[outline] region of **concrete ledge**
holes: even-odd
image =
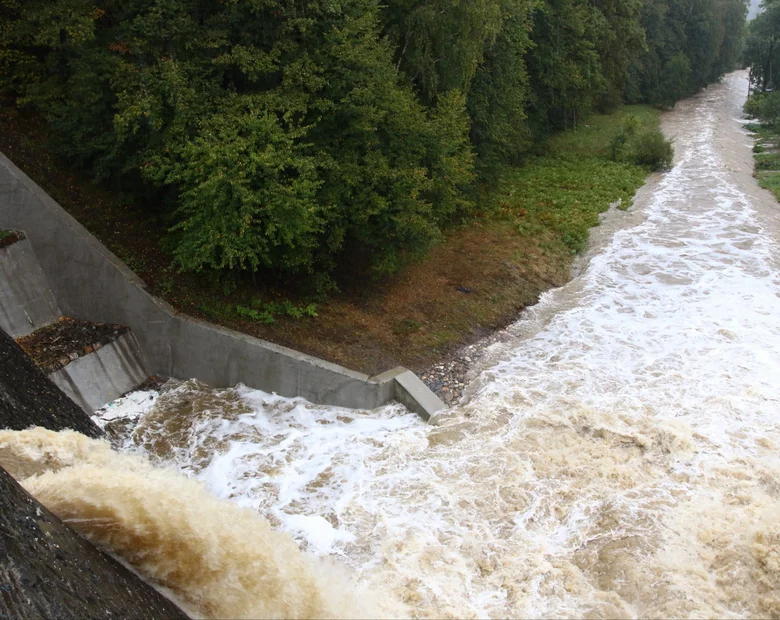
[[[127,332],[112,342],[85,356],[79,357],[59,370],[49,374],[49,379],[88,414],[92,414],[96,409],[112,401],[141,384],[148,378],[149,374],[146,370],[137,344],[131,332]]]
[[[421,381],[417,375],[410,371],[406,370],[395,377],[395,400],[403,404],[410,410],[415,412],[427,421],[435,413],[444,408],[442,401]]]
[[[61,310],[69,316],[98,322],[124,324],[132,329],[151,374],[197,379],[216,387],[225,387],[241,382],[249,386],[289,397],[300,396],[318,404],[371,409],[403,396],[406,406],[422,415],[444,408],[443,403],[425,387],[404,393],[395,378],[407,370],[398,371],[390,378],[374,378],[274,344],[181,315],[164,302],[150,295],[142,281],[9,160],[0,153],[0,226],[22,230],[28,235]]]
[[[0,289],[0,327],[14,338],[28,335],[40,327],[56,321],[61,315],[53,294],[47,282],[44,274],[27,239],[21,239],[0,249],[0,282],[4,283]]]

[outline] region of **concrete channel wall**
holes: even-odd
[[[140,361],[151,373],[180,378],[196,378],[215,387],[227,387],[240,382],[255,388],[289,397],[300,396],[318,404],[368,409],[396,400],[426,419],[445,405],[412,373],[401,367],[373,377],[264,341],[179,314],[165,302],[152,296],[139,278],[7,158],[0,153],[0,227],[23,231],[32,245],[61,310],[65,315],[92,321],[127,325],[132,329],[145,360]]]
[[[139,386],[149,377],[132,330],[99,349],[72,361],[62,368],[49,374],[48,378],[88,414]]]
[[[7,246],[0,248],[0,285],[0,326],[14,338],[27,335],[39,328],[56,321],[61,315],[55,299],[28,240],[21,239]]]

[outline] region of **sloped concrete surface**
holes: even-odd
[[[33,426],[40,426],[56,431],[72,429],[90,437],[102,437],[103,433],[84,412],[63,394],[46,376],[25,353],[13,339],[0,329],[0,429],[23,430]]]
[[[146,370],[138,345],[132,333],[128,332],[122,335],[114,341],[87,355],[78,358],[57,371],[50,374],[49,379],[66,395],[86,412],[90,414],[100,407],[112,401],[141,384],[148,378],[149,374]]]
[[[32,497],[0,466],[0,618],[102,619],[134,618],[183,619],[187,617],[181,610],[115,560],[97,549],[64,524]]]
[[[24,336],[43,326],[56,321],[61,315],[55,299],[28,239],[21,239],[0,249],[0,323],[0,327],[14,338]]]
[[[397,379],[407,369],[398,369],[395,375],[380,380],[277,345],[181,315],[164,302],[150,295],[140,279],[9,160],[0,153],[0,221],[5,226],[23,230],[31,241],[61,309],[66,315],[93,321],[128,325],[134,333],[151,374],[185,378],[196,378],[215,387],[226,387],[241,382],[249,386],[289,397],[301,396],[315,403],[356,408],[374,408],[396,398]],[[445,405],[423,385],[427,393],[421,401],[422,388],[409,393],[406,406],[426,418]]]

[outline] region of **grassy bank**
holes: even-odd
[[[522,308],[535,302],[542,291],[563,284],[569,277],[573,256],[586,245],[589,227],[598,224],[598,214],[619,198],[626,206],[647,175],[643,167],[610,161],[610,143],[620,131],[627,114],[636,115],[646,127],[658,127],[658,112],[646,106],[627,106],[609,115],[594,116],[576,130],[559,135],[549,141],[545,153],[506,173],[497,189],[483,195],[483,215],[448,233],[446,239],[423,261],[380,283],[343,283],[342,290],[324,301],[298,298],[293,291],[256,282],[240,282],[222,290],[198,277],[173,271],[162,243],[164,224],[151,208],[141,214],[118,200],[116,194],[87,182],[77,171],[67,170],[48,153],[45,128],[38,118],[22,116],[10,106],[0,107],[0,149],[146,281],[150,289],[181,311],[369,373],[379,372],[399,363],[420,372],[464,344],[510,322]]]
[[[772,192],[780,202],[780,131],[774,130],[769,127],[758,124],[752,124],[747,127],[756,134],[756,141],[754,146],[755,174],[760,186]]]

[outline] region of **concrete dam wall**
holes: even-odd
[[[353,371],[305,354],[180,314],[163,301],[151,295],[138,277],[6,157],[0,153],[0,227],[23,231],[31,244],[61,312],[65,315],[96,322],[122,324],[130,327],[139,345],[145,367],[152,374],[181,378],[196,378],[215,387],[227,387],[239,383],[287,397],[303,397],[314,403],[364,409],[372,409],[396,399],[425,419],[445,406],[410,370],[399,367],[373,377]]]

